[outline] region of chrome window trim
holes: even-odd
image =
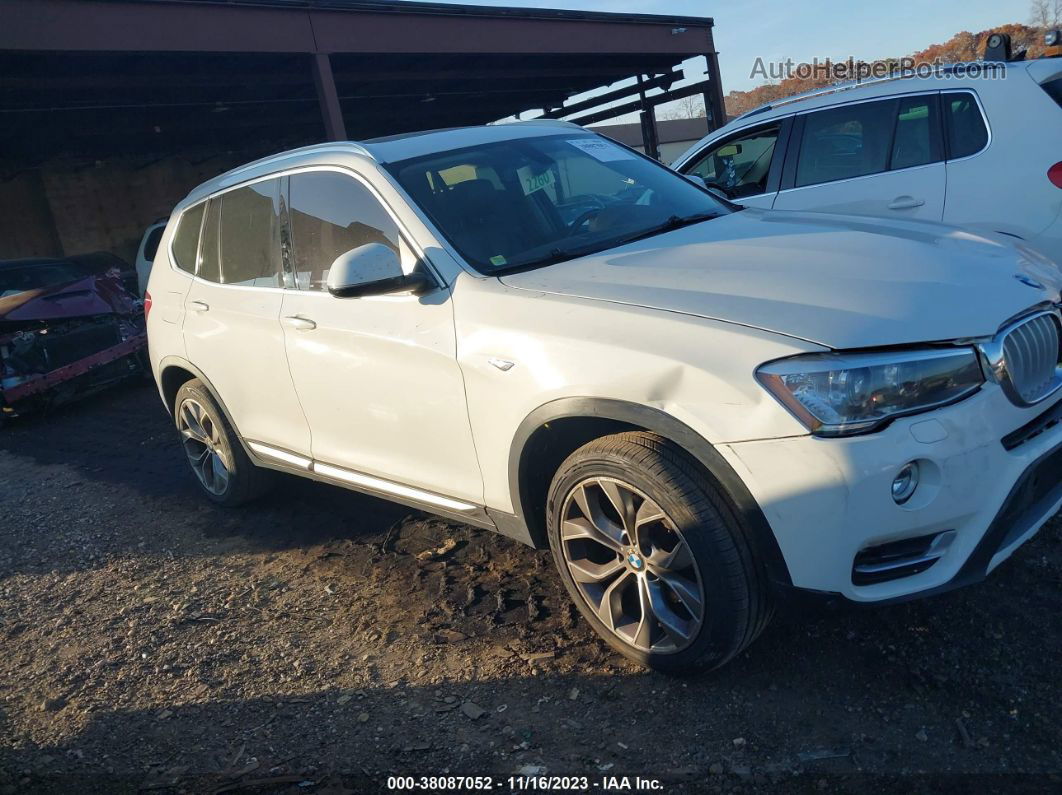
[[[1030,313],[1008,322],[989,340],[981,342],[976,345],[986,379],[1000,386],[1013,405],[1025,408],[1035,406],[1056,394],[1062,387],[1062,366],[1056,361],[1054,381],[1051,388],[1033,402],[1025,401],[1011,381],[1006,365],[1004,350],[1004,343],[1008,335],[1015,329],[1039,317],[1050,316],[1054,318],[1059,327],[1060,337],[1062,337],[1062,312],[1055,308],[1051,308]]]
[[[298,174],[319,171],[332,171],[351,177],[364,186],[379,203],[395,224],[402,239],[425,266],[441,287],[447,287],[448,283],[426,256],[423,249],[391,206],[373,184],[361,174],[349,167],[325,164],[297,166],[242,181],[218,190],[182,209],[178,217],[178,229],[180,220],[187,211],[231,191],[269,180],[280,179]],[[209,281],[198,276],[199,257],[203,228],[207,215],[205,207],[198,241],[195,274],[176,268],[172,250],[173,240],[171,235],[168,251],[171,268],[204,285],[242,290],[261,291],[291,291],[302,294],[316,294],[331,295],[326,291],[301,290],[297,287],[262,287]]]

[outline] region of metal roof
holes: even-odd
[[[557,9],[422,2],[411,0],[400,2],[393,0],[133,0],[142,3],[176,3],[271,7],[384,13],[476,17],[587,20],[609,22],[633,22],[641,24],[710,26],[714,24],[712,17]]]

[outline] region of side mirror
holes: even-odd
[[[380,243],[368,243],[346,252],[335,259],[330,268],[327,279],[327,287],[330,293],[337,297],[361,297],[403,292],[418,294],[434,286],[433,279],[422,273],[404,274],[398,254],[392,248]]]

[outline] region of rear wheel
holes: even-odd
[[[273,473],[257,467],[250,461],[230,424],[214,398],[199,379],[191,379],[181,386],[176,396],[174,415],[183,448],[194,475],[206,496],[214,502],[228,506],[240,505],[259,496],[267,490]]]
[[[582,614],[610,645],[632,660],[663,671],[676,672],[710,669],[722,665],[750,644],[766,625],[772,612],[763,567],[753,556],[736,517],[699,465],[677,446],[654,434],[634,431],[598,439],[577,450],[560,466],[549,491],[547,524],[550,543],[562,580]]]

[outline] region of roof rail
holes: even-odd
[[[511,122],[504,122],[507,124],[520,124],[529,125],[552,126],[568,128],[584,129],[579,125],[572,122],[558,119],[536,118],[527,120],[519,120]]]
[[[216,179],[220,185],[230,184],[235,177],[259,167],[282,161],[297,155],[333,152],[342,152],[358,154],[370,159],[374,159],[370,152],[360,143],[353,141],[339,141],[311,145],[270,155],[237,167],[220,175]]]
[[[878,78],[855,80],[841,82],[795,94],[766,103],[742,114],[733,120],[736,121],[781,107],[791,103],[827,95],[919,76],[906,70],[898,73]],[[966,67],[975,62],[958,62],[940,66],[943,73],[951,73],[958,67]],[[976,62],[980,64],[985,62]]]

